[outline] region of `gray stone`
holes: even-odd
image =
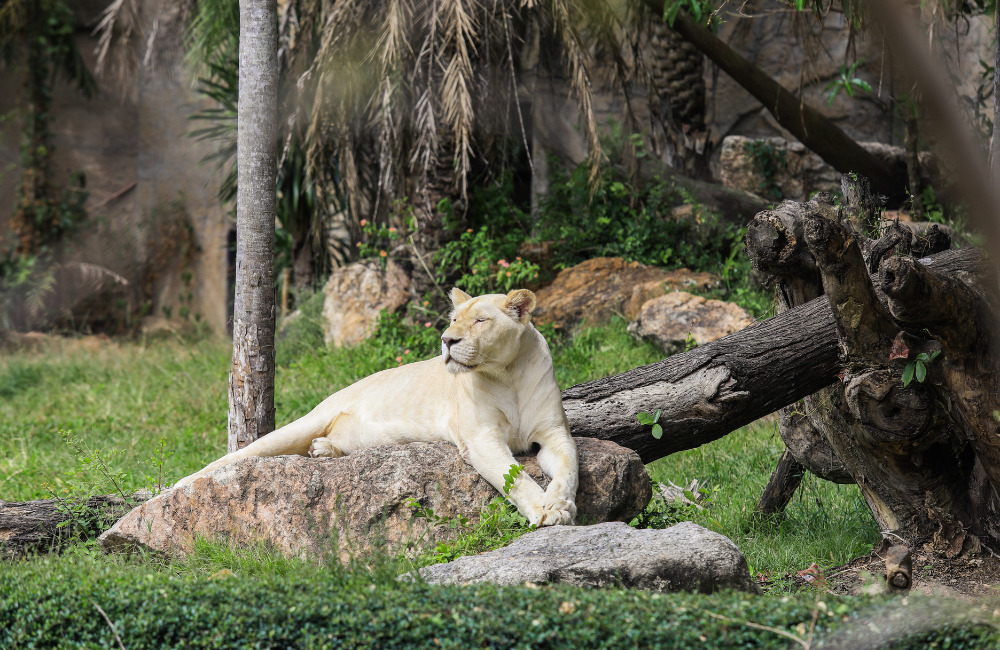
[[[706,593],[728,588],[752,592],[759,591],[750,576],[746,561],[739,549],[727,538],[690,522],[684,522],[663,530],[638,530],[619,522],[576,527],[556,526],[537,530],[524,535],[505,548],[421,569],[420,574],[430,584],[460,584],[487,582],[503,585],[562,583],[591,587],[619,586],[662,591],[694,591]]]
[[[449,443],[415,443],[407,445],[375,447],[337,459],[290,456],[244,459],[180,488],[171,488],[130,512],[99,538],[105,550],[139,546],[182,556],[191,550],[196,537],[216,538],[243,545],[264,541],[289,556],[346,558],[349,550],[365,550],[385,543],[392,549],[422,550],[465,533],[461,527],[437,524],[416,515],[412,499],[435,514],[456,522],[461,516],[476,524],[484,506],[499,493],[462,459],[457,449]],[[580,460],[580,484],[577,497],[578,522],[629,521],[642,511],[651,497],[651,487],[643,464],[636,453],[609,441],[576,438]],[[533,456],[517,458],[528,473],[543,485],[548,485]]]

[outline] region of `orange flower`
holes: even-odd
[[[387,253],[385,250],[381,250],[379,254],[380,254],[381,257],[387,257]]]
[[[367,225],[367,223],[368,223],[366,219],[361,219],[360,221],[360,225],[363,227]]]

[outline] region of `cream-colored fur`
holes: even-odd
[[[245,457],[296,454],[317,457],[336,457],[374,446],[422,441],[454,442],[467,462],[502,493],[506,475],[515,461],[513,454],[526,451],[537,443],[539,466],[552,480],[545,491],[526,473],[520,473],[507,496],[530,522],[537,525],[571,524],[575,516],[578,469],[576,446],[569,432],[547,342],[529,321],[536,297],[529,290],[473,297],[455,288],[450,295],[454,306],[451,323],[442,336],[442,357],[389,369],[367,377],[327,398],[307,415],[218,460],[176,484],[185,485],[210,472]]]

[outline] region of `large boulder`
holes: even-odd
[[[324,287],[323,317],[326,323],[325,342],[336,347],[356,344],[371,334],[379,314],[384,310],[394,312],[410,300],[410,277],[403,268],[390,259],[383,268],[380,263],[372,261],[349,264],[334,271]]]
[[[619,586],[662,591],[693,591],[708,593],[727,588],[753,592],[758,590],[750,575],[744,556],[728,538],[690,522],[683,522],[663,530],[637,530],[623,523],[606,523],[589,526],[555,526],[527,533],[505,548],[420,569],[420,575],[429,583],[461,584],[487,582],[503,585],[562,583],[591,587]]]
[[[482,508],[499,493],[462,459],[457,449],[449,443],[417,443],[366,449],[338,459],[314,459],[296,456],[244,459],[183,487],[169,489],[130,512],[99,538],[106,551],[135,546],[181,555],[191,550],[195,537],[219,538],[233,544],[251,544],[263,540],[288,555],[323,557],[329,555],[346,557],[348,547],[362,550],[386,543],[391,549],[424,549],[460,536],[462,527],[438,524],[418,515],[414,500],[437,517],[478,521]],[[629,521],[642,511],[652,496],[646,469],[635,452],[608,441],[579,438],[580,484],[577,497],[578,521],[588,523],[614,520]],[[543,485],[548,485],[533,456],[517,458],[527,472]]]
[[[683,352],[690,339],[699,346],[733,333],[751,325],[754,321],[751,315],[736,304],[718,300],[708,299],[681,291],[677,291],[655,298],[644,303],[635,321],[629,324],[628,331],[637,337],[651,340],[659,345],[668,354]]]
[[[669,271],[617,258],[602,257],[591,259],[560,272],[552,283],[536,292],[538,305],[533,315],[535,322],[552,324],[558,328],[568,329],[582,322],[593,324],[607,322],[615,314],[623,315],[628,321],[634,319],[645,302],[657,296],[677,290],[691,287],[706,289],[718,283],[718,278],[712,274],[681,269]]]

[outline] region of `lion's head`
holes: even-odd
[[[520,349],[520,338],[530,321],[530,315],[536,304],[535,294],[527,290],[515,290],[506,295],[494,294],[473,297],[455,287],[451,293],[453,308],[450,325],[442,335],[442,355],[448,370],[453,373],[473,371],[494,371],[502,369],[514,361]]]

